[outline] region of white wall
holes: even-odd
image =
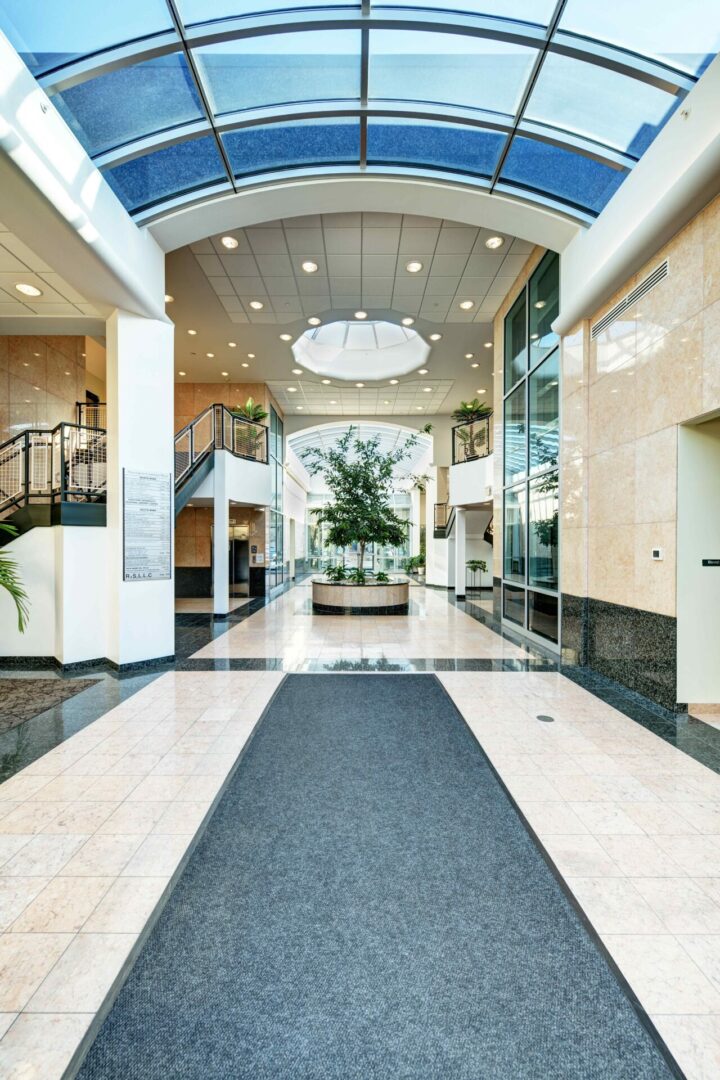
[[[467,511],[466,522],[466,561],[476,560],[484,560],[488,567],[487,571],[468,578],[468,584],[474,581],[483,587],[492,587],[493,581],[493,546],[483,539],[485,530],[492,516],[492,511]]]
[[[678,427],[678,519],[677,542],[677,658],[678,676],[677,701],[704,704],[720,704],[720,566],[702,567],[702,559],[720,559],[720,418],[703,424]]]
[[[449,471],[449,504],[459,506],[467,506],[488,501],[492,498],[493,468],[494,454],[487,457],[450,466]]]
[[[426,490],[426,583],[446,588],[450,582],[449,568],[452,564],[450,560],[449,541],[444,539],[435,539],[433,534],[434,526],[434,505],[437,500],[437,467],[433,465],[427,470],[430,477]]]
[[[225,460],[225,494],[228,501],[255,506],[269,506],[271,501],[270,467],[262,463],[235,457],[229,451],[215,451],[215,460],[221,454]],[[214,498],[213,471],[201,483],[195,493],[196,498]]]
[[[18,631],[14,605],[5,592],[0,590],[0,656],[53,657],[63,664],[75,663],[105,658],[107,654],[106,529],[99,527],[79,527],[58,526],[51,528],[34,528],[11,542],[5,550],[17,560],[20,574],[30,598],[29,624],[23,635]]]

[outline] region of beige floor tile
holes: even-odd
[[[175,802],[168,805],[165,812],[155,825],[152,831],[157,834],[184,835],[189,837],[194,835],[206,817],[209,809],[207,801],[199,802],[189,802]]]
[[[58,873],[88,839],[86,835],[64,834],[53,835],[41,834],[32,837],[0,870],[0,877],[27,876],[51,877]]]
[[[580,802],[574,801],[569,804],[572,809],[586,826],[591,833],[597,836],[604,835],[629,835],[642,833],[640,826],[623,812],[617,804],[605,802]]]
[[[116,880],[96,908],[83,928],[83,933],[119,933],[138,934],[142,931],[168,886],[168,877],[125,877]]]
[[[4,1080],[61,1080],[79,1044],[93,1019],[93,1014],[59,1015],[35,1015],[23,1014],[17,1018],[0,1042],[0,1074]]]
[[[105,821],[98,830],[98,835],[112,834],[144,836],[151,832],[154,826],[168,808],[168,802],[134,802],[126,801],[120,805]]]
[[[543,845],[563,877],[622,877],[623,873],[595,838],[588,834],[573,834],[569,835],[550,835],[543,837]]]
[[[661,934],[664,928],[658,917],[629,880],[621,878],[579,878],[567,877],[566,881],[578,901],[599,934]]]
[[[112,986],[119,975],[137,939],[137,934],[87,934],[75,935],[61,957],[25,1006],[25,1013],[82,1013],[95,1012],[100,1008]]]
[[[157,802],[169,802],[175,799],[187,780],[186,776],[169,775],[171,776],[148,776],[141,781],[128,797],[128,801]]]
[[[26,844],[31,840],[34,834],[8,834],[6,835],[0,835],[0,868],[4,865]]]
[[[36,802],[30,800],[15,808],[11,813],[0,819],[0,834],[17,834],[38,833],[42,831],[68,807],[70,803],[42,802]]]
[[[92,835],[121,803],[116,802],[82,803],[69,804],[68,809],[59,815],[43,828],[43,834],[57,834],[64,833]]]
[[[708,933],[720,933],[720,907],[697,885],[687,877],[673,878],[655,878],[635,878],[633,884],[663,922],[668,931],[678,934]]]
[[[188,835],[151,835],[142,841],[136,852],[130,859],[122,872],[122,877],[133,876],[147,877],[164,876],[170,877],[175,871],[188,847]]]
[[[92,878],[57,877],[50,881],[15,921],[10,930],[14,933],[75,933],[80,930],[110,887],[114,879],[106,877]]]
[[[532,828],[540,838],[553,835],[564,835],[588,833],[588,829],[578,816],[565,802],[555,802],[537,803],[523,800],[520,804],[520,809]]]
[[[4,1036],[7,1031],[18,1015],[19,1014],[12,1012],[14,1013],[0,1013],[0,1040]]]
[[[127,836],[111,834],[105,835],[95,834],[62,869],[62,875],[69,877],[81,877],[118,876],[142,842],[142,836],[133,835]]]
[[[687,836],[659,836],[655,838],[659,846],[679,865],[692,877],[720,877],[720,848],[713,837],[695,834]]]
[[[669,878],[682,876],[684,871],[649,836],[637,835],[603,835],[598,838],[600,843],[625,876],[632,878],[649,877]]]
[[[688,1080],[716,1080],[720,1073],[720,1015],[669,1015],[655,1014],[651,1019],[670,1050],[681,1065]]]
[[[0,879],[0,931],[7,930],[13,922],[25,909],[30,902],[40,893],[50,878],[36,877],[9,877]]]
[[[19,934],[5,933],[0,936],[0,1012],[20,1011],[55,964],[72,940],[72,934]]]
[[[696,1015],[720,1013],[720,995],[690,957],[678,940],[670,935],[639,934],[635,935],[603,935],[604,942],[645,1009],[652,1015],[664,1013]]]

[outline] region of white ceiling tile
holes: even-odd
[[[362,270],[363,276],[369,275],[376,277],[382,277],[395,276],[396,264],[396,255],[387,255],[363,254],[362,261]]]
[[[219,300],[226,312],[230,313],[234,312],[239,313],[244,311],[240,299],[236,296],[220,296]]]
[[[223,271],[232,277],[254,277],[258,276],[262,273],[259,268],[255,258],[252,254],[226,254],[220,257],[220,261],[222,264]],[[209,270],[205,270],[206,273],[215,273],[215,271]]]
[[[297,283],[294,276],[286,277],[275,277],[265,276],[263,279],[268,295],[275,295],[292,296],[298,294]]]
[[[476,296],[483,297],[494,281],[493,277],[480,277],[470,276],[466,274],[460,280],[459,285],[459,289],[472,297]]]
[[[61,296],[66,300],[74,304],[85,303],[85,298],[70,285],[58,274],[48,272],[44,272],[39,276]]]
[[[457,291],[459,283],[459,278],[455,277],[441,278],[443,277],[428,278],[428,280],[425,292],[426,297],[447,296],[454,296]]]
[[[436,254],[430,266],[430,278],[439,277],[458,277],[465,272],[467,261],[467,257],[463,255],[438,255]]]
[[[417,316],[420,310],[422,296],[399,296],[396,294],[393,298],[392,303],[393,309],[402,315],[410,315]]]
[[[233,324],[247,324],[248,320],[247,316],[242,312],[233,312],[229,314],[229,318]]]
[[[309,215],[284,219],[283,223],[286,229],[307,228],[319,228],[322,223],[321,215]]]
[[[371,292],[375,294],[384,293],[392,294],[394,283],[394,277],[388,277],[369,275],[366,273],[362,279],[363,292]]]
[[[468,227],[448,228],[445,224],[439,234],[436,250],[437,254],[468,254],[472,251],[477,235],[477,228]]]
[[[499,271],[503,261],[501,256],[493,255],[486,252],[483,254],[471,254],[467,262],[466,273],[470,275],[482,277],[494,277]]]
[[[399,277],[395,280],[393,292],[395,296],[422,297],[425,291],[426,285],[426,279],[405,278]],[[365,280],[371,281],[373,279],[369,277]]]
[[[408,228],[404,227],[400,236],[399,251],[403,258],[403,264],[412,258],[417,257],[431,256],[435,250],[439,232],[439,228]]]
[[[314,297],[302,297],[301,301],[304,315],[310,315],[319,314],[330,309],[331,305],[329,292],[323,295]]]
[[[53,268],[47,264],[13,233],[7,232],[2,235],[3,246],[13,254],[19,260],[29,268],[36,272],[53,272]]]
[[[0,316],[4,317],[17,316],[28,316],[34,314],[25,305],[19,302],[10,300],[6,300],[0,297]]]
[[[26,265],[6,248],[0,244],[0,272],[21,272],[29,269]]]
[[[507,277],[511,276],[515,277],[520,274],[527,260],[526,254],[508,254],[503,261],[500,273],[503,277]]]
[[[260,254],[255,259],[257,266],[257,271],[253,270],[249,271],[240,271],[240,273],[244,273],[248,272],[252,273],[257,272],[264,276],[283,277],[288,277],[293,276],[293,268],[292,261],[289,255],[275,254],[268,255]]]
[[[38,303],[35,299],[28,305],[35,314],[47,317],[53,316],[58,317],[70,317],[78,315],[78,310],[73,304],[65,302],[56,302]]]
[[[324,253],[323,235],[322,230],[318,228],[295,228],[287,231],[287,247],[292,254],[304,257],[312,257]]]
[[[257,254],[286,254],[288,249],[285,240],[285,232],[279,228],[265,228],[254,226],[246,230],[246,234],[253,252]]]
[[[512,254],[523,254],[527,257],[534,249],[534,245],[530,242],[516,237],[512,242],[510,250]]]
[[[383,254],[388,255],[397,253],[400,233],[400,228],[363,228],[362,235],[363,254]]]
[[[445,317],[449,308],[453,298],[450,296],[443,297],[439,296],[435,296],[426,298],[420,310],[420,314],[424,317]]]
[[[375,318],[388,310],[390,299],[387,295],[367,295],[363,294],[363,305],[368,309],[370,313],[375,312]]]
[[[302,304],[299,296],[272,296],[272,302],[273,310],[279,314],[293,314],[298,315],[302,314]]]
[[[345,295],[332,292],[332,300],[333,308],[338,309],[351,309],[357,306],[360,301],[357,294],[351,294]]]
[[[402,215],[398,214],[369,212],[363,212],[362,219],[363,228],[370,228],[374,227],[381,228],[400,228],[402,220]]]
[[[218,296],[235,296],[235,290],[230,279],[224,276],[220,277],[211,276],[208,279],[212,287]]]
[[[200,254],[195,256],[199,264],[206,275],[222,276],[225,272],[225,268],[217,255],[213,254]]]
[[[263,279],[259,277],[250,276],[234,277],[234,275],[231,279],[237,293],[242,296],[247,296],[248,299],[264,299],[267,295]]]
[[[324,240],[325,250],[328,255],[356,255],[361,253],[362,230],[358,228],[326,228],[324,230]]]
[[[313,275],[311,276],[305,276],[297,281],[298,292],[303,296],[315,296],[326,295],[329,291],[329,283],[327,278],[319,275]]]
[[[345,277],[339,276],[333,278],[330,284],[331,286],[332,295],[341,294],[347,295],[356,294],[359,300],[361,289],[361,280],[359,276],[355,277]]]
[[[504,298],[509,290],[515,282],[515,276],[506,277],[498,275],[494,280],[487,293],[488,296],[500,296]]]
[[[327,257],[327,272],[330,277],[338,276],[351,277],[359,276],[361,272],[361,257],[358,253],[357,255],[332,255]]]

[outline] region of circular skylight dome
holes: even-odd
[[[292,349],[297,364],[319,375],[330,376],[336,380],[353,381],[358,379],[379,380],[408,373],[424,365],[430,353],[430,346],[412,329],[383,321],[363,322],[338,321],[309,329],[293,344]]]

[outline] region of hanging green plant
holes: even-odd
[[[256,403],[251,395],[244,405],[236,405],[231,411],[234,415],[250,421],[254,423],[261,423],[267,418],[268,413],[260,403]]]
[[[4,550],[0,550],[0,587],[8,592],[15,605],[18,618],[18,630],[23,633],[27,625],[29,614],[29,599],[20,578],[16,560],[12,556],[7,554]],[[0,522],[0,529],[14,537],[18,535],[18,531],[15,526]]]
[[[453,411],[452,418],[458,423],[471,423],[490,415],[493,410],[489,405],[483,403],[477,398],[467,402],[461,402],[460,406]]]

